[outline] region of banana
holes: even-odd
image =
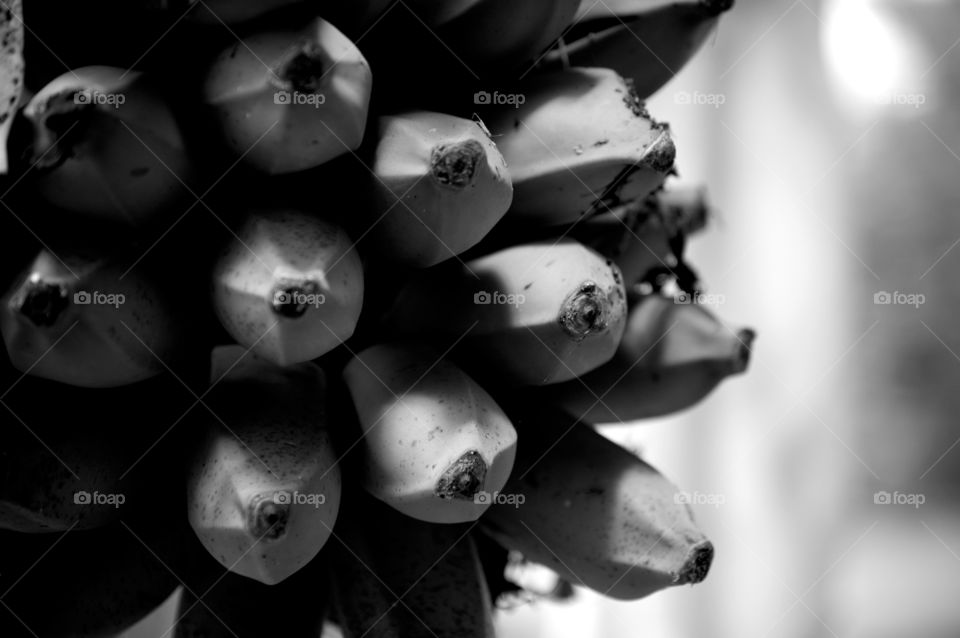
[[[33,140],[28,161],[32,168],[30,182],[40,199],[56,207],[90,218],[135,227],[143,227],[164,219],[188,198],[197,171],[185,147],[183,136],[170,108],[140,72],[106,66],[88,66],[69,71],[47,84],[24,106],[23,115],[33,128]]]
[[[366,454],[363,485],[372,495],[408,516],[433,523],[452,523],[476,520],[489,505],[481,496],[503,488],[512,468],[516,445],[516,434],[510,422],[487,392],[455,365],[441,358],[439,353],[428,347],[408,344],[375,345],[361,352],[345,366],[343,374],[363,430]]]
[[[527,402],[511,411],[525,437],[513,478],[504,489],[504,498],[490,508],[482,520],[484,529],[506,548],[521,552],[527,559],[549,567],[573,583],[583,585],[612,598],[624,600],[638,599],[669,586],[700,583],[706,576],[713,558],[713,546],[693,523],[689,509],[680,499],[678,489],[650,465],[597,433],[593,428],[559,411]]]
[[[483,127],[477,122],[440,113],[418,111],[380,118],[379,137],[372,164],[374,204],[369,210],[371,225],[370,236],[378,252],[388,259],[416,267],[431,266],[463,252],[478,243],[506,213],[512,200],[512,185],[503,157]]]
[[[0,175],[7,174],[10,168],[8,158],[7,141],[11,126],[23,92],[24,67],[23,50],[24,41],[22,11],[22,4],[20,0],[15,0],[6,5],[6,10],[0,18],[0,36],[5,45],[4,55],[0,62]]]
[[[574,68],[533,77],[517,90],[525,99],[518,107],[499,105],[481,113],[506,161],[514,187],[514,199],[507,219],[539,225],[557,225],[575,222],[582,217],[607,209],[611,204],[643,197],[658,188],[674,169],[675,147],[667,126],[651,119],[642,102],[626,80],[614,71],[600,68]]]
[[[340,476],[327,430],[326,383],[322,370],[310,362],[294,367],[278,368],[245,352],[239,345],[214,349],[212,379],[222,379],[210,394],[211,413],[217,416],[189,469],[188,514],[191,525],[207,550],[231,571],[271,585],[280,582],[307,564],[327,541],[336,519],[340,500]]]
[[[363,303],[363,273],[360,258],[344,230],[315,216],[293,209],[252,210],[243,218],[234,240],[230,241],[219,256],[213,270],[213,303],[215,312],[224,328],[237,342],[250,348],[258,355],[280,365],[288,365],[316,358],[338,346],[353,334]]]
[[[544,390],[543,398],[559,405],[575,416],[595,422],[628,422],[638,419],[661,416],[691,407],[708,395],[724,378],[744,372],[749,364],[755,332],[748,328],[733,330],[722,325],[713,314],[700,305],[676,302],[672,299],[656,294],[645,297],[631,309],[626,330],[618,352],[612,361],[580,379]]]
[[[406,517],[371,499],[367,501],[356,498],[336,532],[342,541],[331,547],[332,618],[341,628],[345,638],[443,638],[455,636],[463,638],[493,638],[492,603],[473,540],[469,534],[470,525],[434,525]]]
[[[401,291],[383,321],[388,328],[400,334],[462,341],[473,362],[481,363],[496,371],[497,381],[515,385],[541,385],[569,380],[600,366],[613,356],[623,331],[626,315],[625,289],[618,267],[572,239],[519,244],[469,261],[433,269],[415,276]]]
[[[734,0],[701,0],[697,2],[679,2],[646,10],[642,9],[625,14],[616,13],[607,17],[596,17],[577,24],[558,47],[544,57],[543,69],[553,69],[571,66],[608,67],[632,81],[637,94],[644,99],[649,97],[676,75],[701,47],[719,22],[720,15],[732,7]],[[604,2],[597,2],[597,7],[603,7]],[[649,2],[636,2],[638,6]]]
[[[171,7],[165,7],[180,16],[188,5],[194,7],[187,15],[188,19],[204,24],[220,25],[222,23],[229,25],[248,23],[252,20],[265,17],[278,10],[294,7],[301,3],[297,0],[176,0]],[[389,6],[393,0],[345,0],[338,2],[329,0],[309,9],[321,14],[324,18],[348,33],[357,32],[360,36]]]
[[[668,269],[676,266],[683,255],[677,253],[685,237],[702,229],[706,223],[709,213],[703,189],[679,188],[659,191],[647,198],[626,203],[607,213],[595,216],[578,224],[571,229],[571,235],[615,262],[620,268],[625,282],[628,287],[639,281],[653,269]]]
[[[137,269],[129,270],[119,255],[94,258],[75,251],[61,250],[56,254],[43,248],[0,301],[0,326],[11,364],[22,372],[76,386],[95,388],[115,387],[149,379],[187,356],[176,300],[159,286],[158,279]]]
[[[706,0],[581,0],[576,13],[576,24],[579,25],[596,19],[617,17],[624,18],[660,9],[678,4],[691,5],[700,4]]]
[[[253,34],[224,50],[212,64],[204,81],[204,100],[212,109],[224,143],[232,154],[250,166],[267,174],[288,173],[314,167],[357,148],[362,140],[367,117],[372,77],[369,65],[357,47],[328,21],[317,18],[300,27]]]

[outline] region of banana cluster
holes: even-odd
[[[64,74],[27,46],[25,98],[10,127],[11,176],[0,179],[17,222],[3,231],[0,468],[0,636],[101,636],[121,631],[181,589],[175,636],[317,636],[333,624],[347,637],[492,637],[494,606],[507,589],[506,565],[535,564],[567,582],[625,601],[706,578],[715,551],[680,490],[650,464],[600,435],[593,425],[634,421],[687,409],[749,364],[754,331],[728,327],[701,303],[703,290],[684,256],[685,239],[705,226],[711,212],[703,191],[674,187],[676,144],[670,126],[649,114],[644,102],[695,54],[732,3],[728,0],[450,0],[110,2],[82,14],[65,6],[43,16],[25,0],[26,37],[64,43]],[[135,37],[104,43],[108,15],[126,21]],[[163,36],[143,54],[135,52],[159,27]],[[91,40],[75,48],[77,29]]]

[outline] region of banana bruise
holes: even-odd
[[[512,200],[512,186],[504,159],[484,128],[474,121],[434,112],[419,111],[381,117],[379,125],[379,137],[372,164],[373,205],[370,210],[371,221],[370,240],[384,258],[414,267],[429,267],[461,253],[478,243],[506,213]]]
[[[515,498],[494,504],[482,520],[483,529],[506,548],[520,552],[527,559],[549,567],[574,584],[581,584],[611,598],[626,600],[637,599],[671,586],[700,583],[706,576],[713,558],[713,545],[694,524],[689,508],[678,499],[679,489],[646,462],[608,440],[587,425],[554,408],[534,407],[529,402],[510,411],[525,439],[515,472],[503,493]]]
[[[603,364],[615,354],[626,320],[626,294],[621,275],[615,264],[570,238],[517,245],[462,263],[452,264],[418,274],[402,290],[383,320],[387,328],[401,334],[459,342],[473,362],[497,371],[497,382],[514,385],[542,385],[570,380]]]
[[[721,14],[732,7],[734,0],[701,0],[697,2],[679,2],[646,10],[589,19],[577,24],[565,37],[565,41],[544,58],[543,69],[558,69],[568,66],[607,67],[631,80],[638,96],[647,99],[677,74],[702,46],[718,23]]]
[[[490,395],[459,368],[430,347],[410,344],[382,344],[363,350],[345,366],[343,374],[363,430],[365,453],[363,485],[369,493],[407,516],[434,523],[456,523],[476,520],[490,505],[483,496],[501,489],[509,477],[516,451],[516,434],[510,422]]]
[[[651,270],[671,268],[676,265],[678,256],[674,245],[677,239],[686,237],[702,229],[707,222],[709,211],[703,190],[698,188],[680,188],[659,191],[647,198],[626,203],[606,213],[597,215],[574,226],[570,234],[617,264],[628,288],[644,278]]]
[[[308,563],[324,545],[336,521],[340,500],[341,479],[327,429],[326,384],[322,369],[309,363],[279,369],[234,345],[214,349],[212,376],[216,383],[210,395],[211,422],[206,436],[191,465],[188,484],[188,516],[193,529],[210,554],[231,571],[267,584],[279,583]]]
[[[204,81],[203,98],[211,110],[224,142],[237,160],[266,174],[288,173],[312,168],[357,148],[362,140],[367,117],[372,77],[369,65],[357,47],[333,25],[316,17],[305,25],[253,34],[223,51],[212,64]]]
[[[466,524],[436,525],[409,518],[373,500],[355,498],[337,531],[342,542],[331,546],[332,620],[341,628],[344,638],[443,638],[455,636],[462,638],[493,638],[492,603],[475,545]]]
[[[544,390],[543,397],[576,416],[594,422],[626,423],[634,420],[666,415],[691,407],[704,398],[727,377],[743,373],[749,364],[755,332],[748,328],[735,330],[725,326],[709,311],[700,305],[676,302],[671,298],[655,294],[643,298],[631,309],[626,331],[616,356],[609,363],[578,380]]]
[[[213,303],[215,312],[224,328],[238,343],[252,349],[254,353],[278,365],[290,365],[316,358],[338,346],[353,334],[363,303],[363,273],[360,258],[346,232],[337,226],[307,213],[292,209],[263,209],[249,212],[242,220],[235,238],[230,239],[218,258],[213,270]]]
[[[153,377],[184,359],[184,337],[176,301],[171,294],[160,287],[157,278],[139,269],[129,269],[118,256],[97,258],[61,250],[55,254],[43,248],[0,300],[0,327],[11,364],[20,372],[80,387],[107,388],[131,384]]]
[[[514,187],[514,199],[506,219],[529,224],[556,225],[572,223],[586,216],[607,210],[612,204],[645,196],[659,187],[674,168],[675,147],[667,125],[654,121],[629,83],[613,70],[598,68],[572,68],[566,70],[536,75],[516,89],[526,100],[520,106],[504,105],[493,106],[481,113],[506,161]]]

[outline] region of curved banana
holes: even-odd
[[[224,143],[231,153],[246,164],[268,174],[288,173],[314,167],[357,148],[363,139],[371,88],[371,71],[363,55],[351,41],[329,22],[317,18],[302,26],[251,35],[222,52],[208,71],[204,88],[204,100],[212,109]]]
[[[255,357],[236,345],[214,349],[212,379],[222,378],[211,393],[209,403],[216,418],[191,466],[188,490],[188,514],[191,525],[207,550],[231,571],[267,584],[278,583],[304,566],[317,554],[331,533],[340,503],[340,474],[327,430],[326,385],[322,370],[310,363],[281,369]]]
[[[538,225],[557,225],[571,223],[591,214],[604,211],[618,202],[643,197],[658,188],[674,169],[675,147],[667,125],[652,120],[642,102],[626,80],[613,70],[598,68],[572,68],[567,70],[534,76],[516,90],[525,100],[518,106],[499,105],[481,113],[507,163],[514,188],[514,198],[507,219]]]
[[[555,403],[574,415],[595,422],[625,422],[668,414],[694,406],[729,376],[743,373],[749,364],[755,332],[749,328],[734,330],[721,324],[713,314],[700,305],[684,303],[656,294],[643,298],[630,312],[626,332],[616,355],[608,364],[577,380],[544,390],[543,398]]]
[[[678,2],[646,10],[633,11],[628,14],[617,14],[585,20],[572,29],[563,43],[544,58],[544,69],[574,66],[608,67],[631,80],[638,95],[643,99],[648,98],[676,75],[701,47],[719,22],[720,15],[732,7],[734,0],[701,0],[697,2]],[[607,3],[597,2],[599,8]],[[636,2],[638,6],[649,2]],[[593,9],[599,14],[603,9]]]
[[[514,476],[504,489],[504,501],[493,505],[482,520],[483,528],[506,548],[521,552],[525,558],[547,566],[575,584],[581,584],[615,599],[634,600],[671,586],[697,583],[705,579],[713,558],[713,546],[695,525],[678,489],[650,465],[597,433],[593,428],[557,410],[528,403],[511,411],[525,437]]]
[[[379,137],[372,164],[373,205],[368,212],[371,218],[370,237],[379,256],[415,267],[431,266],[463,252],[478,243],[506,213],[512,200],[512,186],[504,159],[484,128],[478,122],[440,113],[420,111],[382,117],[379,126]]]
[[[626,312],[626,293],[618,267],[572,239],[516,245],[466,262],[433,269],[415,276],[402,290],[383,321],[388,328],[402,334],[452,341],[461,340],[472,361],[496,371],[498,382],[517,385],[541,385],[569,380],[601,365],[613,356],[622,334]]]
[[[431,348],[409,344],[375,345],[361,352],[345,367],[343,374],[364,432],[365,454],[363,485],[372,495],[408,516],[433,523],[465,522],[477,519],[489,505],[481,496],[501,489],[509,476],[515,454],[516,432],[495,401],[470,377]]]
[[[240,227],[218,258],[213,271],[213,303],[215,312],[224,328],[237,342],[250,348],[258,355],[279,365],[288,365],[316,358],[338,346],[353,334],[362,307],[364,286],[361,261],[350,239],[342,229],[313,215],[294,209],[251,210],[242,220]]]
[[[650,12],[679,4],[692,6],[700,4],[706,0],[581,0],[576,13],[576,20],[578,25],[592,20],[617,17],[624,19],[634,15]]]

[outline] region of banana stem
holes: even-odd
[[[54,324],[69,304],[68,292],[64,286],[32,279],[28,282],[18,310],[36,326],[50,326]]]
[[[251,535],[258,539],[270,541],[277,540],[285,535],[289,516],[289,505],[278,503],[273,494],[257,494],[251,501],[248,507],[248,529]]]
[[[469,451],[462,455],[446,470],[437,483],[435,494],[443,499],[453,499],[472,500],[483,486],[488,466],[477,451]]]
[[[442,144],[435,147],[431,154],[431,175],[435,182],[443,186],[461,189],[471,184],[474,178],[478,164],[485,158],[485,152],[482,145],[475,140],[469,139],[453,144]]]

